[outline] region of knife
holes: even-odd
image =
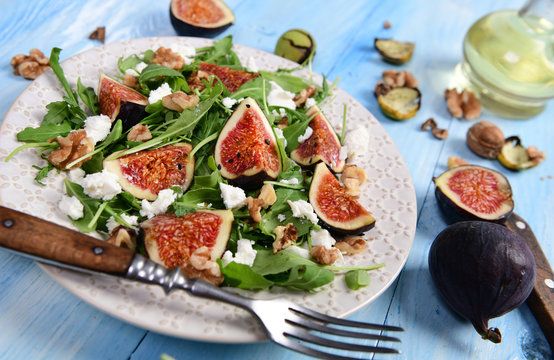
[[[519,235],[524,239],[530,248],[535,258],[536,264],[536,279],[534,289],[526,301],[536,319],[552,349],[554,352],[554,273],[531,228],[525,220],[515,213],[512,213],[503,225]]]

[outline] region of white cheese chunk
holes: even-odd
[[[278,118],[282,118],[286,116],[287,114],[284,108],[279,108],[279,112],[275,109],[272,110],[272,114],[276,117]]]
[[[296,178],[291,178],[289,179],[284,179],[280,180],[280,183],[293,185],[297,185],[299,184],[299,180]]]
[[[287,204],[288,203],[292,211],[294,217],[301,218],[305,218],[309,220],[315,224],[317,224],[318,220],[317,216],[315,213],[311,204],[304,200],[300,200],[294,201],[287,200]]]
[[[58,205],[58,206],[62,213],[68,216],[74,220],[78,220],[84,216],[84,206],[76,197],[72,196],[63,195]]]
[[[230,109],[237,103],[237,100],[232,98],[226,97],[222,99],[222,102],[224,106]]]
[[[90,116],[85,119],[84,129],[87,133],[87,137],[91,137],[95,144],[100,141],[106,138],[110,131],[112,122],[108,116],[104,115],[100,115],[96,116]]]
[[[170,205],[176,200],[177,194],[171,189],[164,189],[159,192],[157,197],[155,201],[151,202],[145,199],[142,200],[141,205],[140,215],[148,217],[149,219],[157,215],[165,213]]]
[[[122,191],[122,190],[119,184],[117,175],[116,175],[105,170],[101,172],[90,174],[84,177],[81,184],[85,193],[89,196],[96,199],[110,200]]]
[[[267,97],[267,101],[269,106],[277,106],[289,108],[293,110],[296,110],[296,105],[293,99],[296,95],[294,93],[287,91],[281,88],[278,84],[273,81],[270,81],[271,89]]]
[[[308,109],[313,106],[317,104],[316,103],[315,99],[311,98],[308,98],[305,103],[305,108]]]
[[[311,245],[314,246],[323,246],[327,249],[330,249],[336,242],[336,241],[327,230],[323,229],[319,230],[311,230],[310,233]]]
[[[196,49],[192,46],[174,43],[170,47],[172,51],[178,54],[182,57],[183,57],[185,65],[190,65],[194,60],[194,58],[196,54]]]
[[[149,65],[144,62],[140,62],[135,66],[135,70],[139,73],[143,73],[141,72]]]
[[[223,255],[222,260],[223,266],[227,266],[231,262],[233,261],[237,263],[247,265],[251,267],[253,265],[257,252],[252,246],[255,242],[247,239],[239,239],[237,242],[237,251],[234,256],[228,249]]]
[[[282,250],[285,251],[289,251],[293,252],[298,255],[306,259],[310,259],[311,256],[310,255],[309,250],[299,246],[293,245]]]
[[[128,215],[124,213],[120,213],[122,214],[118,214],[130,225],[134,228],[138,225],[138,216],[132,215]],[[110,216],[107,221],[106,225],[108,229],[108,233],[111,233],[115,227],[122,225],[116,221],[113,216]]]
[[[298,136],[297,141],[301,144],[306,141],[306,140],[310,138],[310,137],[313,133],[313,130],[309,125],[306,129],[305,133],[302,135]]]
[[[355,157],[364,155],[367,153],[370,140],[368,129],[365,127],[359,127],[351,131],[347,132],[345,136],[344,142],[349,160],[352,161]]]
[[[274,130],[277,137],[277,138],[285,140],[284,141],[284,145],[286,148],[287,144],[287,141],[285,137],[284,136],[282,129],[275,127]]]
[[[254,58],[250,56],[250,58],[249,56],[246,63],[246,67],[247,71],[252,72],[258,72],[258,67]]]
[[[150,104],[156,103],[157,101],[162,100],[163,97],[172,94],[172,91],[169,85],[169,84],[164,82],[164,83],[157,88],[157,89],[153,90],[150,92],[148,100]]]
[[[80,185],[86,174],[84,170],[80,168],[75,168],[68,171],[68,177],[71,182],[76,183]]]
[[[277,217],[278,219],[281,223],[285,221],[287,217],[285,216],[287,215],[282,214],[278,214]]]
[[[126,69],[124,74],[127,75],[129,75],[137,77],[139,76],[139,74],[135,69],[129,68],[130,69]]]
[[[246,200],[246,196],[245,192],[241,188],[235,187],[231,185],[220,183],[221,196],[225,205],[227,209],[236,209],[241,207],[245,204]]]

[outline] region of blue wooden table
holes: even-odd
[[[497,345],[481,340],[470,324],[453,313],[442,300],[432,283],[427,264],[428,250],[434,238],[446,225],[441,218],[434,196],[432,178],[446,170],[447,158],[452,155],[501,171],[509,178],[515,195],[516,211],[530,223],[550,262],[554,264],[554,165],[554,105],[551,101],[544,113],[530,120],[510,120],[497,117],[485,111],[480,119],[494,122],[508,135],[517,134],[529,145],[535,145],[548,153],[546,161],[536,168],[518,173],[506,171],[499,163],[478,158],[465,146],[465,133],[473,122],[452,118],[446,109],[443,92],[450,84],[455,66],[462,57],[461,46],[464,34],[474,21],[493,10],[522,7],[522,0],[412,1],[280,1],[226,0],[236,16],[236,23],[219,36],[232,34],[235,42],[272,53],[276,42],[283,32],[292,28],[304,28],[313,34],[317,42],[317,52],[312,69],[332,79],[340,77],[339,85],[376,116],[398,146],[410,170],[417,195],[418,221],[414,244],[404,269],[396,281],[383,295],[350,318],[357,320],[400,325],[407,330],[402,336],[401,355],[375,358],[421,359],[552,359],[552,353],[527,304],[490,323],[503,331],[503,342]],[[161,335],[121,322],[81,301],[56,283],[32,261],[0,251],[0,359],[158,359],[162,353],[181,359],[297,359],[301,356],[269,343],[231,345],[190,341]],[[48,54],[52,46],[63,48],[62,59],[99,45],[98,41],[88,39],[88,34],[98,26],[106,26],[106,42],[143,37],[177,35],[169,22],[169,1],[134,0],[30,1],[1,0],[0,5],[0,118],[4,117],[13,102],[30,81],[13,75],[9,62],[13,55],[38,48]],[[388,67],[373,48],[374,37],[392,37],[417,43],[413,60],[399,68],[411,71],[419,81],[423,97],[423,105],[416,118],[403,122],[392,121],[382,114],[373,93],[373,86]],[[447,140],[441,142],[419,128],[430,116],[451,133]],[[382,26],[388,19],[392,26],[389,30]]]

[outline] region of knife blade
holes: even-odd
[[[531,228],[525,220],[515,213],[512,213],[503,225],[519,235],[524,239],[530,248],[536,260],[536,279],[534,289],[526,301],[551,347],[554,352],[554,273]]]

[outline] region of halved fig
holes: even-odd
[[[170,6],[170,16],[171,22],[176,32],[182,36],[214,36],[222,32],[234,23],[235,19],[234,15],[230,8],[221,0],[172,0]]]
[[[111,118],[112,123],[117,119],[121,119],[124,132],[135,125],[147,115],[145,108],[149,103],[148,98],[135,90],[120,83],[115,80],[110,78],[104,74],[101,73],[98,88],[98,99],[102,114]]]
[[[199,70],[218,77],[228,90],[232,93],[236,91],[245,83],[259,76],[259,73],[250,73],[245,71],[239,70],[231,69],[227,67],[204,62],[201,62]]]
[[[194,174],[195,161],[193,157],[188,157],[192,149],[192,145],[187,143],[178,143],[155,149],[142,151],[117,158],[113,160],[104,160],[103,167],[108,171],[118,176],[118,181],[121,187],[136,197],[142,199],[146,199],[151,201],[156,199],[159,191],[174,186],[181,186],[185,192],[191,184]]]
[[[226,249],[234,218],[231,210],[198,210],[179,217],[173,214],[167,214],[159,215],[143,222],[140,227],[139,239],[143,244],[148,257],[153,261],[169,268],[173,268],[184,265],[195,250],[204,246],[210,249],[210,259],[215,260],[221,257]]]
[[[388,93],[378,96],[378,102],[384,114],[389,117],[396,120],[401,120],[408,119],[416,115],[421,105],[421,93],[417,88],[399,87],[391,89]]]
[[[448,219],[454,222],[464,220],[483,220],[495,222],[502,222],[512,213],[514,206],[511,187],[506,177],[497,171],[476,165],[461,165],[448,170],[433,180],[436,186],[435,193],[440,209]]]
[[[383,58],[386,61],[397,64],[401,64],[406,62],[410,60],[412,56],[413,52],[415,48],[415,44],[411,42],[402,42],[390,39],[381,39],[375,38],[374,43],[375,47]]]
[[[309,192],[309,200],[315,212],[319,218],[329,230],[335,233],[347,235],[356,235],[364,232],[374,227],[375,221],[370,212],[365,209],[354,197],[346,193],[345,190],[324,163],[319,163],[315,169]]]
[[[256,101],[251,98],[247,98],[239,104],[222,129],[217,140],[214,157],[221,175],[234,185],[244,188],[255,188],[260,186],[263,181],[276,179],[280,172],[282,167],[277,143],[271,126]]]
[[[328,121],[318,107],[315,105],[309,108],[306,115],[311,116],[318,114],[310,121],[309,126],[313,131],[309,138],[300,144],[298,148],[292,151],[290,155],[293,160],[304,167],[310,167],[320,162],[327,164],[334,172],[339,173],[343,170],[345,164],[345,160],[340,158],[341,145],[337,135]]]

